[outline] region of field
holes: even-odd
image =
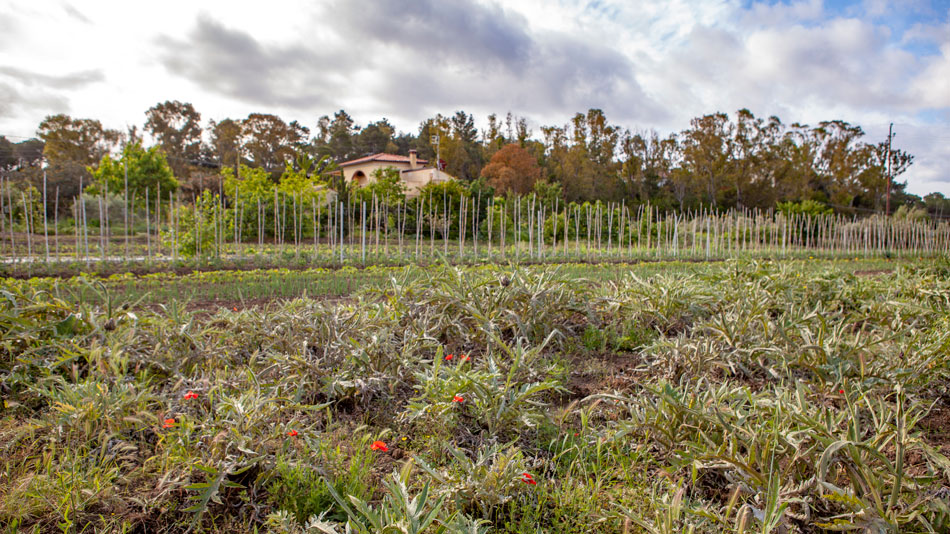
[[[950,263],[939,256],[867,257],[857,254],[804,252],[795,258],[746,257],[739,259],[626,263],[623,256],[601,258],[605,263],[375,265],[314,268],[305,261],[276,265],[246,263],[127,268],[102,264],[99,274],[76,275],[64,265],[8,267],[0,301],[0,368],[3,403],[0,421],[0,523],[7,532],[388,532],[425,533],[532,532],[947,532],[950,520]]]

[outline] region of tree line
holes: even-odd
[[[476,128],[474,116],[463,111],[428,118],[420,123],[415,134],[400,132],[386,118],[360,125],[344,110],[319,118],[313,131],[296,120],[288,122],[274,114],[252,113],[245,118],[204,121],[191,103],[167,101],[147,109],[142,130],[135,126],[124,132],[105,128],[99,120],[58,115],[48,116],[39,124],[36,138],[16,143],[0,136],[0,167],[8,183],[37,186],[43,181],[44,161],[47,186],[63,199],[61,210],[99,175],[115,177],[130,153],[165,159],[170,174],[159,161],[142,161],[138,180],[162,182],[161,191],[180,190],[189,198],[221,187],[223,169],[239,170],[241,165],[265,171],[271,180],[323,161],[322,177],[330,164],[380,152],[406,155],[413,149],[432,163],[438,154],[449,173],[474,190],[493,190],[493,194],[555,193],[563,202],[621,202],[631,206],[647,204],[665,210],[773,208],[781,205],[851,214],[884,213],[889,165],[893,179],[890,194],[891,211],[898,209],[941,217],[950,214],[950,200],[936,192],[921,198],[906,192],[906,183],[898,179],[912,165],[914,156],[881,140],[868,140],[861,127],[841,120],[822,121],[816,125],[785,124],[777,117],[760,118],[745,108],[730,116],[719,112],[692,119],[688,128],[662,137],[655,131],[635,131],[610,122],[599,108],[576,114],[563,125],[540,126],[537,136],[523,116],[489,114],[485,130]],[[150,148],[142,145],[145,131],[155,143]],[[150,188],[145,182],[132,187]]]

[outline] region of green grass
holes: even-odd
[[[265,269],[196,271],[182,275],[160,272],[145,275],[119,274],[101,276],[83,275],[67,279],[37,277],[21,281],[7,281],[12,284],[50,291],[56,297],[72,303],[105,304],[108,298],[114,302],[151,306],[177,301],[197,306],[229,305],[243,307],[271,300],[305,297],[320,299],[346,297],[368,289],[378,289],[386,286],[391,278],[418,279],[434,267],[402,266],[373,266],[366,268],[347,267],[340,269]],[[558,266],[558,273],[567,278],[585,279],[594,284],[618,283],[631,274],[647,278],[662,274],[698,274],[721,269],[721,262],[660,261],[639,263],[565,264]],[[807,274],[828,268],[843,272],[891,270],[897,265],[931,263],[932,260],[844,259],[804,259],[783,261]],[[542,264],[523,266],[528,272],[541,272],[551,267]],[[487,269],[483,266],[463,266],[466,272],[477,272]]]

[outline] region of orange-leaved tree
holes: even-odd
[[[541,171],[534,156],[526,150],[517,144],[508,144],[495,153],[488,164],[482,170],[481,175],[487,179],[489,184],[499,192],[506,192],[510,191],[519,194],[526,194],[531,191],[535,183],[540,177]]]

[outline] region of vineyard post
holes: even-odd
[[[55,189],[54,210],[54,227],[55,249],[55,254],[57,261],[60,259],[59,249],[58,226],[58,209],[59,189],[58,185]],[[4,218],[0,215],[0,222]],[[0,199],[2,199],[2,195],[0,195]]]
[[[570,219],[570,215],[568,215],[571,211],[571,205],[566,202],[564,204],[564,259],[567,259],[567,255],[569,254],[568,246],[571,241],[570,235],[567,233],[571,230]]]
[[[613,214],[613,210],[612,203],[608,202],[607,208],[608,212],[607,216],[608,228],[608,233],[607,231],[608,239],[607,254],[610,258],[612,251],[612,230]]]
[[[434,217],[438,217],[438,206],[433,202],[432,195],[430,190],[429,206],[428,206],[430,237],[430,258],[434,257],[434,244],[435,224],[436,222]],[[433,216],[433,209],[435,214]]]
[[[43,177],[43,217],[44,231],[45,253],[45,260],[48,265],[50,260],[49,255],[48,228],[48,221],[47,208],[48,204],[47,189],[47,176],[46,171],[44,168]]]
[[[278,194],[276,186],[274,189],[274,238],[275,248],[278,242],[279,232],[278,219],[279,215]]]
[[[461,262],[463,254],[465,231],[466,226],[465,203],[466,198],[464,195],[460,195],[459,206],[459,234],[458,238],[459,254],[458,252],[459,261]]]
[[[235,191],[234,214],[234,239],[235,253],[237,254],[239,247],[239,230],[242,226],[241,222],[239,218],[239,207],[238,209],[240,199],[239,194],[239,182],[235,181]]]
[[[618,248],[620,255],[621,259],[623,255],[623,243],[625,215],[625,199],[622,199],[621,207],[620,212],[620,219],[618,229]]]
[[[295,190],[292,194],[292,206],[293,228],[294,252],[295,260],[299,259],[299,238],[298,218],[297,193]]]
[[[151,244],[150,221],[150,211],[149,207],[150,203],[149,198],[149,190],[146,186],[145,193],[145,202],[146,224],[147,251],[147,258],[150,259],[151,257]]]
[[[105,262],[106,258],[106,241],[105,229],[106,225],[105,220],[105,215],[104,196],[105,192],[103,188],[102,193],[98,196],[99,220],[100,255],[101,261]]]
[[[74,223],[75,251],[74,258],[75,256],[76,261],[79,261],[81,248],[80,243],[79,233],[80,225],[80,217],[78,216],[79,210],[79,205],[74,198],[74,202],[71,208],[72,210]]]
[[[488,240],[487,244],[488,248],[488,261],[491,262],[492,258],[492,243],[493,223],[494,201],[494,194],[488,202],[488,220],[487,218],[488,227],[487,236]]]
[[[505,199],[502,208],[500,230],[500,245],[502,258],[507,258],[508,254],[506,242],[507,224],[509,201],[510,197]]]
[[[529,260],[535,255],[534,244],[534,223],[536,203],[535,197],[527,199],[528,217],[527,216],[528,235],[528,256]]]
[[[373,213],[372,222],[375,227],[374,229],[376,236],[376,240],[373,246],[374,250],[373,252],[377,262],[379,259],[379,197],[376,196],[376,193],[373,193]]]
[[[516,197],[519,201],[514,205],[515,215],[514,219],[515,231],[515,260],[516,262],[521,260],[521,197]]]
[[[362,200],[360,213],[361,217],[361,261],[364,266],[366,262],[366,202]]]
[[[156,218],[156,238],[157,256],[161,256],[162,252],[161,241],[161,225],[162,221],[161,216],[161,185],[159,181],[157,188],[157,192],[155,202]]]
[[[130,231],[129,224],[129,206],[128,183],[128,171],[126,154],[123,154],[124,189],[124,214],[125,254],[126,259],[128,259],[130,255],[129,244],[129,235]]]
[[[679,234],[678,232],[679,222],[679,218],[678,214],[674,212],[674,217],[673,240],[673,256],[678,258],[679,254],[679,242],[678,238]]]
[[[535,240],[538,244],[538,258],[539,260],[544,257],[544,219],[545,221],[544,202],[541,203],[541,208],[538,212],[538,228],[537,237]]]
[[[2,242],[6,233],[6,218],[4,204],[4,196],[3,191],[5,184],[5,177],[4,172],[0,169],[0,247],[6,247]]]
[[[177,262],[178,246],[178,215],[177,211],[180,211],[180,205],[179,210],[175,211],[175,205],[173,193],[169,191],[169,223],[172,236],[172,252],[173,262]],[[179,198],[180,200],[180,193]]]
[[[595,231],[596,247],[596,254],[599,258],[602,254],[601,244],[602,230],[602,205],[599,201],[596,203],[596,207],[594,215],[594,219],[596,223]]]
[[[472,231],[474,250],[474,254],[477,261],[478,256],[478,230],[480,219],[480,204],[481,190],[479,189],[476,202],[476,207],[473,218],[473,233]]]
[[[589,262],[591,258],[591,228],[592,224],[591,211],[591,207],[589,203],[586,205],[587,225],[587,234],[586,257]]]
[[[579,240],[579,231],[580,213],[579,206],[575,204],[574,208],[575,216],[575,257],[580,257]]]
[[[501,253],[503,258],[507,258],[506,241],[506,224],[508,208],[508,199],[505,199],[501,216],[500,235],[500,239]]]
[[[445,190],[443,190],[443,230],[442,234],[443,246],[443,255],[446,259],[448,256],[448,243],[450,227],[450,214],[448,200],[448,196]]]

